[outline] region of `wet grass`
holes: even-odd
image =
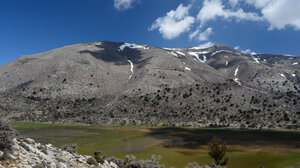
[[[190,162],[197,161],[200,165],[209,164],[214,161],[207,155],[208,151],[207,142],[214,136],[218,136],[225,140],[229,145],[229,168],[255,168],[259,166],[266,168],[282,168],[290,166],[295,166],[300,163],[300,131],[270,130],[248,130],[226,129],[188,128],[142,127],[133,126],[119,127],[102,127],[95,125],[69,125],[49,124],[30,122],[15,122],[11,124],[13,128],[19,130],[21,134],[28,136],[42,143],[51,143],[58,147],[60,147],[65,144],[77,143],[79,154],[85,154],[92,155],[94,151],[101,150],[105,155],[124,158],[126,154],[133,154],[139,159],[150,159],[153,153],[162,156],[161,163],[168,167],[173,166],[179,168]],[[172,141],[180,143],[168,143]]]

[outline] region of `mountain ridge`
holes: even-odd
[[[22,57],[10,63],[0,66],[0,115],[15,120],[30,120],[60,122],[76,122],[95,123],[105,125],[141,125],[192,126],[214,126],[260,128],[299,128],[300,107],[298,102],[300,98],[300,74],[299,67],[300,57],[264,54],[249,55],[235,49],[222,45],[217,45],[207,48],[161,48],[140,44],[105,41],[71,45],[41,53]]]

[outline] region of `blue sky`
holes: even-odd
[[[1,0],[0,5],[0,65],[10,62],[22,55],[34,54],[67,45],[97,41],[121,41],[139,43],[160,47],[187,47],[203,45],[222,44],[234,47],[239,46],[239,50],[246,50],[261,53],[271,53],[300,55],[300,0],[295,0]]]

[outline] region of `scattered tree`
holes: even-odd
[[[228,164],[228,159],[229,159],[226,155],[227,149],[228,151],[226,142],[223,142],[221,138],[217,137],[213,137],[211,141],[208,143],[209,149],[209,156],[215,160],[215,164],[218,165],[224,166]]]

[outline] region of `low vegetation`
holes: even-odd
[[[215,162],[208,154],[209,150],[208,144],[213,136],[218,136],[228,143],[226,155],[230,158],[227,168],[257,168],[260,164],[265,168],[280,168],[293,166],[300,161],[300,132],[294,131],[257,130],[210,128],[175,128],[153,127],[135,126],[101,127],[93,125],[83,126],[85,125],[69,125],[47,124],[27,122],[12,123],[13,128],[18,129],[21,134],[26,135],[44,144],[51,143],[58,147],[64,146],[66,144],[70,145],[76,143],[78,148],[77,153],[87,155],[94,156],[97,149],[98,158],[102,159],[104,155],[108,158],[113,156],[125,159],[126,155],[134,155],[137,160],[147,160],[154,154],[162,158],[159,163],[163,165],[167,168],[172,167],[180,168],[186,166],[190,163],[196,161],[198,165],[209,165]],[[94,157],[97,162],[102,162],[100,160]]]
[[[6,120],[0,118],[0,159],[5,159],[11,151],[12,150],[13,138],[15,136],[15,132],[12,130],[10,126]]]

